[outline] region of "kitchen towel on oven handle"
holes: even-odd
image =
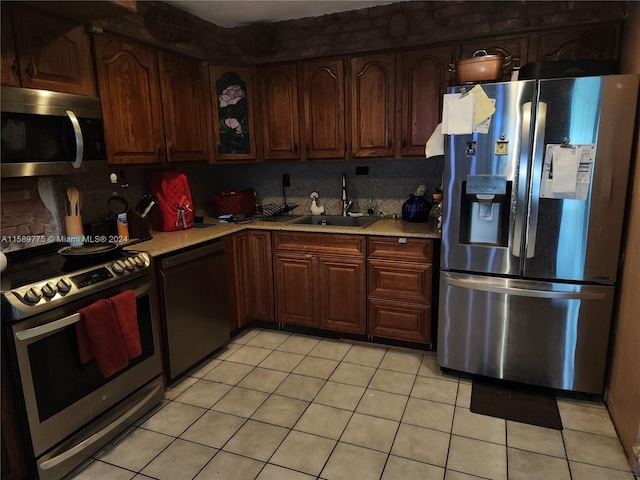
[[[148,179],[151,194],[158,199],[158,205],[152,212],[152,229],[159,231],[171,231],[187,229],[193,227],[194,211],[192,197],[187,176],[183,173],[173,170],[156,170],[148,172]]]
[[[253,189],[243,189],[245,190],[227,191],[223,191],[213,194],[213,199],[214,215],[217,216],[228,214],[243,214],[247,217],[251,217],[255,214],[256,206],[256,196]]]
[[[75,324],[80,360],[83,365],[95,358],[102,375],[107,378],[126,367],[131,359],[141,355],[142,351],[138,325],[135,293],[131,290],[127,290],[108,299],[101,299],[86,307],[79,310],[82,319]]]

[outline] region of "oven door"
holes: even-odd
[[[156,285],[148,275],[100,292],[18,323],[12,326],[13,338],[28,420],[35,457],[39,456],[83,427],[148,383],[161,375],[161,357],[159,343]],[[131,360],[126,368],[108,378],[103,377],[95,360],[82,365],[79,358],[75,325],[80,319],[79,310],[102,298],[108,298],[129,289],[136,293],[137,313],[142,350],[142,354]]]

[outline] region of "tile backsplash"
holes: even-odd
[[[341,184],[342,173],[346,174],[348,198],[354,200],[350,211],[366,213],[371,201],[375,214],[386,212],[400,216],[403,202],[422,184],[426,185],[427,199],[441,183],[443,160],[439,157],[429,159],[301,162],[264,162],[252,164],[181,164],[174,167],[187,174],[197,215],[212,215],[212,194],[224,190],[254,189],[260,204],[281,204],[285,201],[299,205],[292,214],[309,215],[311,202],[310,194],[314,191],[319,194],[319,205],[324,205],[326,214],[332,215],[341,214]],[[68,176],[2,179],[1,232],[3,239],[0,249],[5,252],[35,246],[43,240],[40,236],[35,243],[12,241],[26,235],[44,235],[45,240],[64,236],[64,217],[67,209],[66,194],[67,187],[77,187],[83,194],[82,218],[85,224],[104,222],[109,216],[107,201],[114,193],[125,198],[130,207],[134,207],[148,190],[146,173],[149,166],[104,166],[94,172]],[[282,189],[282,174],[290,175],[290,187]],[[356,167],[368,167],[368,175],[356,175]],[[113,186],[109,180],[110,173],[118,174],[118,183]]]
[[[435,189],[441,185],[443,159],[438,157],[430,159],[400,160],[379,160],[340,162],[318,162],[290,163],[220,166],[224,187],[236,189],[254,188],[261,204],[282,204],[286,193],[286,202],[299,205],[292,213],[305,215],[310,213],[311,200],[310,195],[314,190],[319,195],[318,204],[325,206],[325,213],[329,215],[341,214],[342,173],[346,173],[347,196],[354,201],[350,211],[366,213],[371,199],[375,214],[386,212],[400,216],[402,205],[409,195],[413,193],[420,184],[425,184],[428,200]],[[282,174],[289,174],[291,187],[285,188],[283,195]],[[368,167],[369,175],[355,175],[356,167]]]

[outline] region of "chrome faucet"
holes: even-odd
[[[346,176],[343,172],[342,177],[342,193],[341,197],[342,205],[342,216],[346,217],[348,211],[352,204],[352,200],[347,201],[346,177]]]

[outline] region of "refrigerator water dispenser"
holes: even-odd
[[[467,244],[486,244],[494,246],[508,246],[509,203],[511,195],[511,182],[503,175],[468,175],[462,186],[461,212],[460,219],[460,243]]]

